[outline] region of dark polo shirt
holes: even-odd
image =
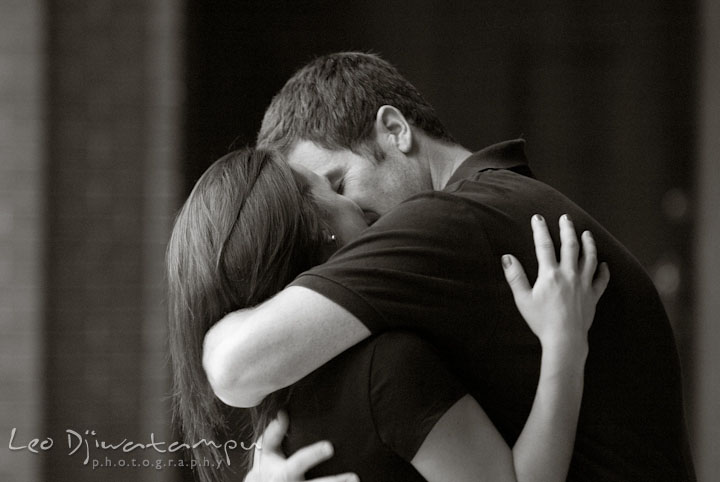
[[[541,347],[517,310],[501,269],[501,255],[512,252],[522,263],[532,283],[538,272],[530,225],[531,216],[537,212],[547,218],[551,233],[559,250],[558,218],[567,212],[572,218],[579,233],[588,228],[596,239],[600,259],[610,263],[611,281],[599,304],[590,334],[584,396],[568,480],[613,481],[676,481],[695,480],[688,449],[682,397],[680,367],[671,327],[654,285],[636,259],[592,217],[558,191],[532,178],[524,153],[524,141],[510,141],[487,148],[470,156],[453,176],[445,189],[415,196],[397,206],[324,264],[301,275],[293,284],[312,289],[349,310],[374,333],[396,330],[411,330],[435,345],[461,382],[480,403],[511,447],[515,443],[530,412],[539,376]]]

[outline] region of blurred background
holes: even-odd
[[[179,459],[149,448],[128,453],[99,446],[123,442],[177,441],[170,424],[163,257],[172,220],[194,181],[209,164],[232,147],[252,143],[267,103],[293,71],[315,56],[339,50],[374,51],[390,61],[423,92],[460,143],[472,150],[510,138],[525,137],[530,162],[538,177],[566,193],[608,227],[636,255],[654,279],[673,322],[684,368],[686,407],[699,480],[712,482],[720,471],[720,381],[714,371],[720,364],[720,253],[720,153],[720,3],[715,0],[625,0],[536,2],[532,0],[441,0],[340,2],[321,0],[214,1],[148,0],[0,0],[0,439],[0,479],[11,481],[191,481],[187,468],[107,467],[136,459]]]

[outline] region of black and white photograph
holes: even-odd
[[[720,472],[720,162],[720,5],[716,0],[397,1],[257,0],[0,0],[0,437],[0,480],[26,482],[471,482],[714,482]]]

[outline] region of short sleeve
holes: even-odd
[[[310,289],[330,299],[352,313],[373,333],[398,330],[415,331],[426,337],[436,336],[470,320],[483,320],[473,328],[476,339],[483,340],[491,335],[493,318],[490,313],[494,304],[499,282],[503,282],[499,256],[493,256],[477,207],[462,197],[440,192],[422,194],[406,201],[384,216],[325,263],[300,275],[292,284]]]
[[[373,352],[370,373],[370,387],[369,391],[371,410],[377,434],[384,444],[406,461],[410,462],[436,423],[448,409],[468,392],[448,369],[432,345],[413,335],[402,333],[387,333],[377,338]]]

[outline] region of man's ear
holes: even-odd
[[[399,150],[405,154],[409,153],[413,144],[413,133],[410,125],[402,113],[395,107],[388,105],[382,105],[376,113],[375,128],[376,139],[382,144],[388,143],[393,145]]]

